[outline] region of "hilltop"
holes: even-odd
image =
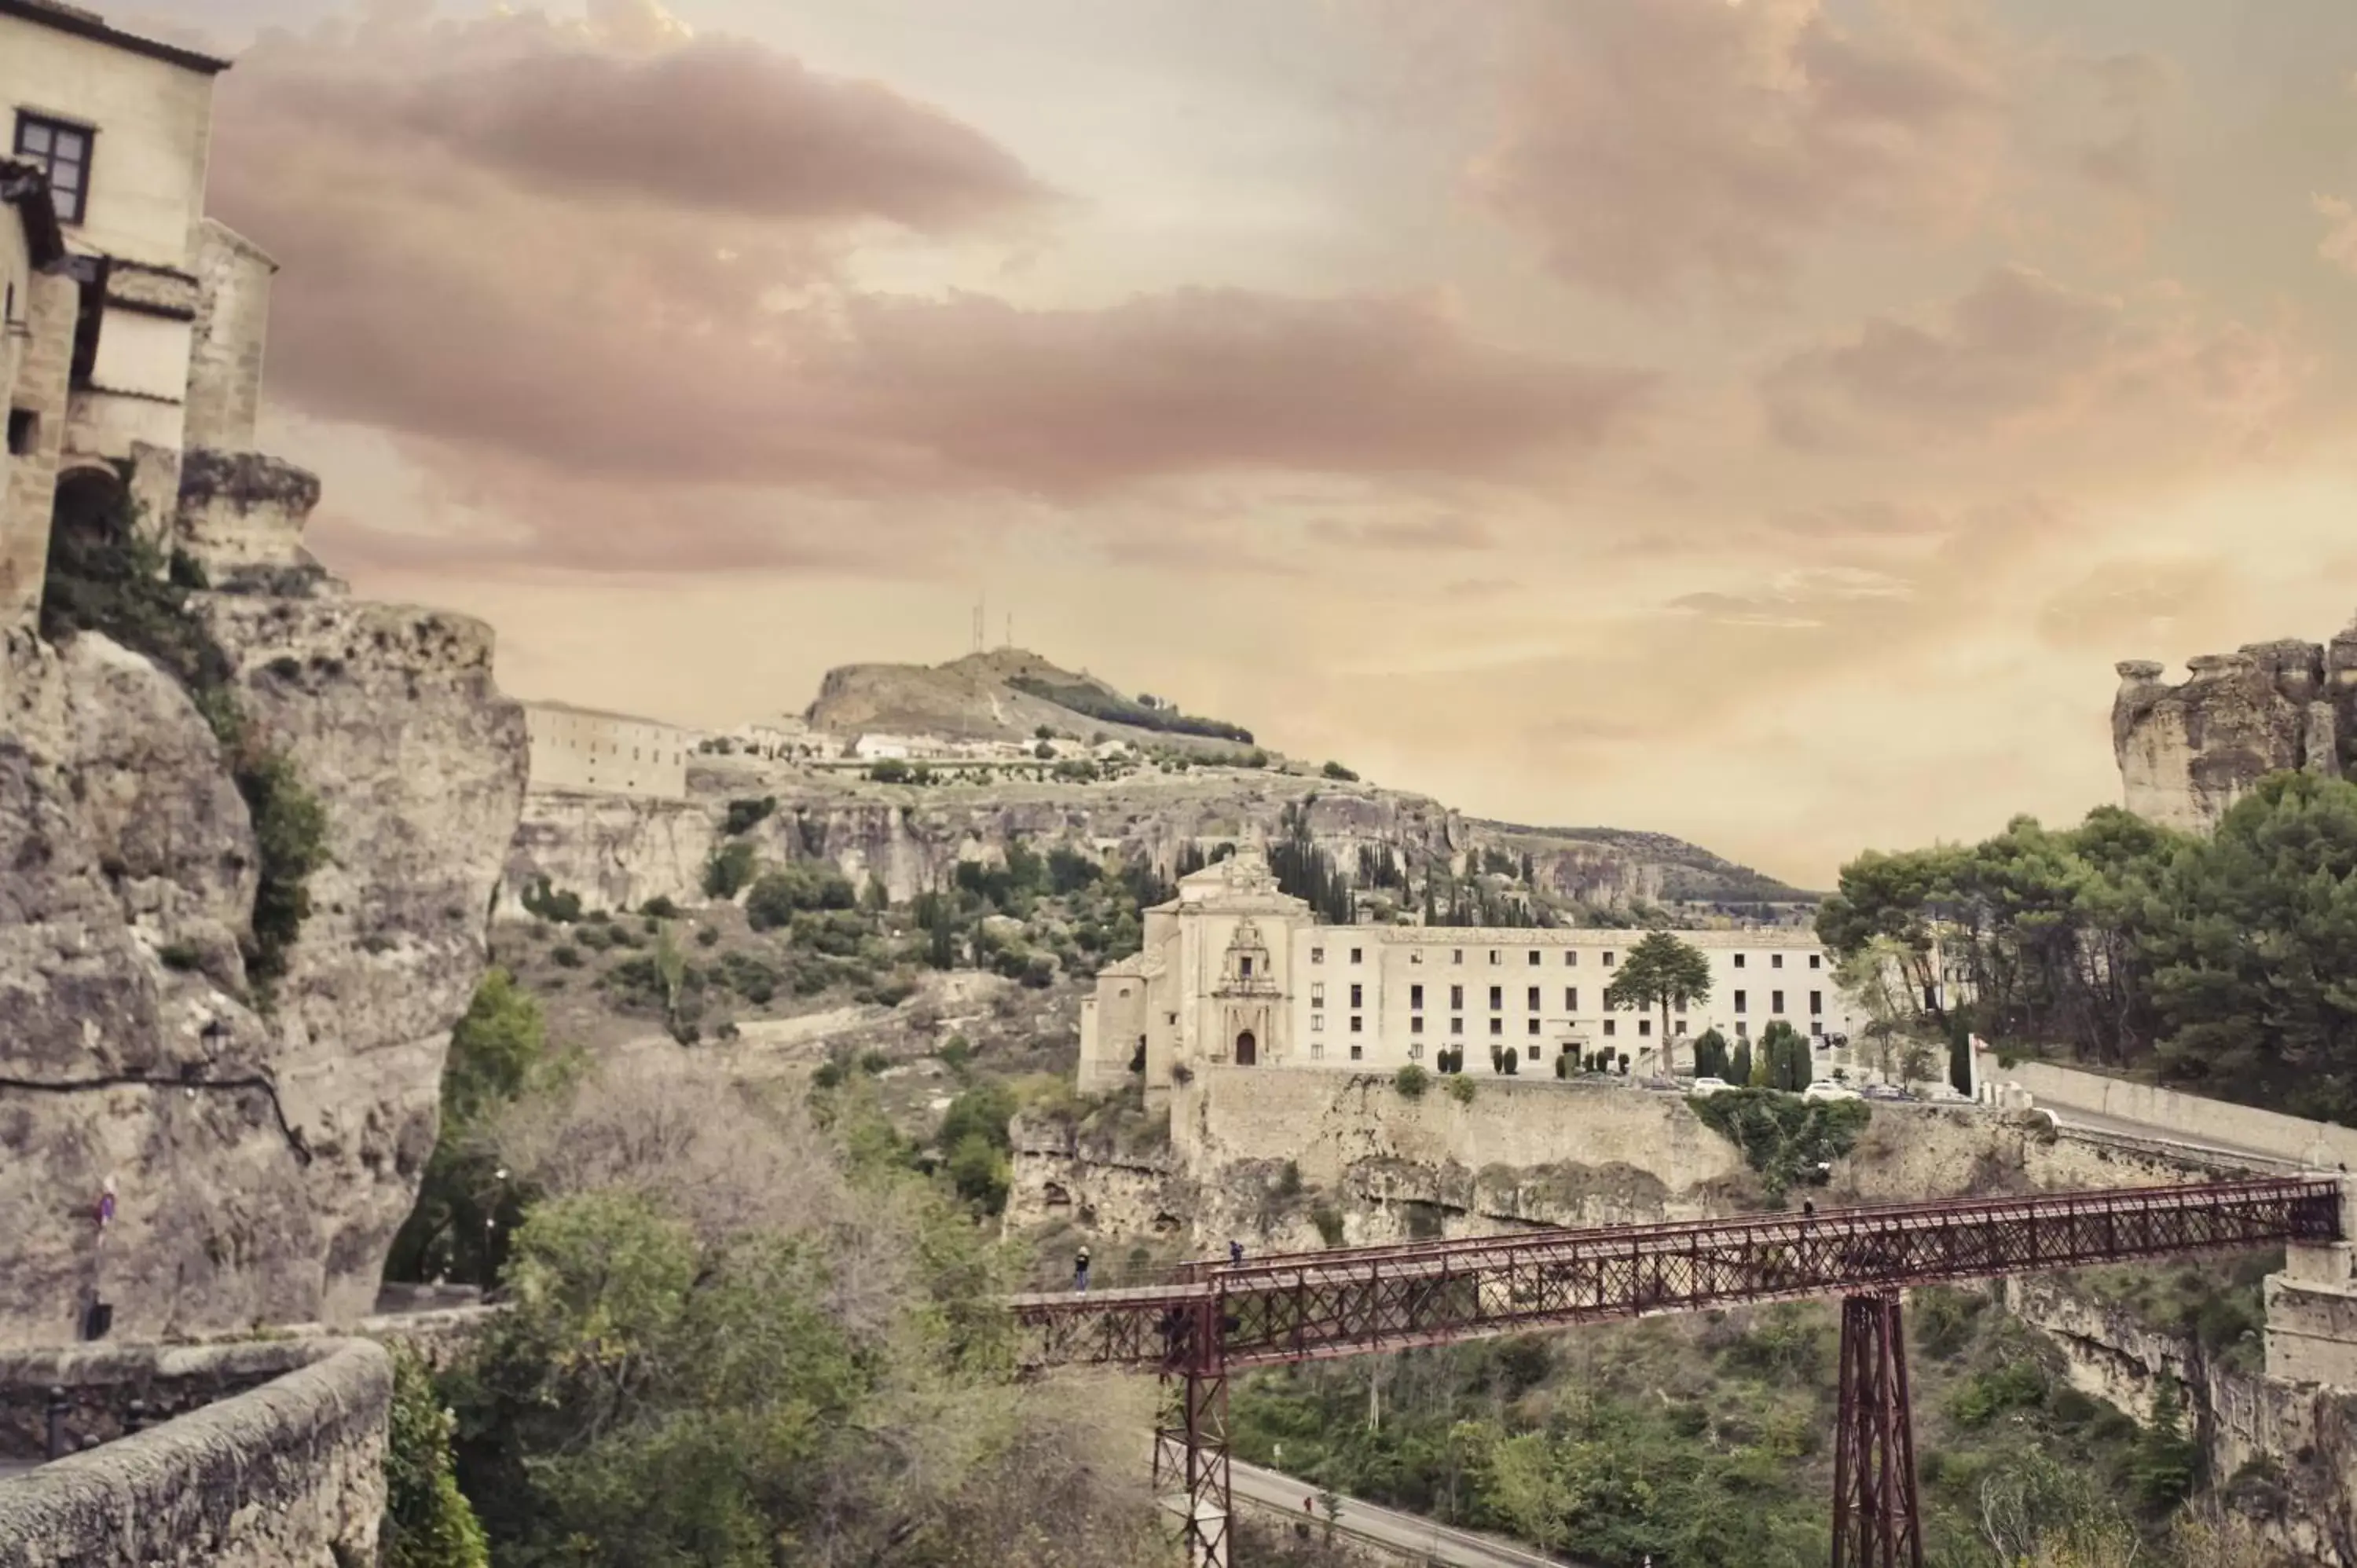
[[[1090,674],[1067,670],[1033,652],[1009,648],[972,654],[940,666],[881,663],[844,666],[829,671],[803,718],[814,731],[841,735],[866,733],[938,736],[963,741],[1029,741],[1041,728],[1216,755],[1254,746],[1251,731],[1221,719],[1197,716],[1129,694]]]

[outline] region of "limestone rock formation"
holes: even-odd
[[[8,640],[0,684],[0,1210],[10,1225],[10,1271],[0,1285],[0,1346],[66,1342],[92,1295],[112,1303],[116,1337],[150,1337],[268,1323],[350,1320],[366,1312],[435,1137],[443,1057],[485,963],[485,918],[522,800],[526,751],[522,712],[493,685],[489,628],[457,617],[352,600],[302,555],[296,541],[317,484],[281,465],[252,469],[243,510],[282,509],[231,546],[211,529],[223,489],[207,487],[209,455],[191,454],[192,499],[179,542],[213,555],[231,590],[193,594],[189,607],[231,659],[238,703],[324,808],[328,863],[307,880],[312,908],[266,1009],[249,987],[237,940],[251,922],[260,861],[247,803],[189,694],[145,659],[89,632],[54,648],[26,632]],[[106,1178],[116,1182],[118,1211],[102,1237],[94,1214]]]
[[[2127,809],[2152,821],[2188,831],[2208,831],[2238,798],[2267,773],[2298,768],[2347,778],[2357,767],[2357,620],[2326,645],[2290,640],[2247,645],[2234,653],[2190,660],[2190,679],[2174,687],[2161,680],[2163,666],[2149,660],[2125,661],[2115,666],[2121,682],[2113,708],[2113,738]]]

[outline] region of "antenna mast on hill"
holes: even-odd
[[[973,610],[971,625],[971,653],[978,654],[985,650],[986,596],[978,601]]]
[[[1006,637],[1004,646],[1008,649],[1014,648],[1012,634],[1012,616],[1010,611],[1006,618]]]

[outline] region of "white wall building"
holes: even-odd
[[[554,702],[525,703],[530,748],[528,784],[530,789],[617,794],[671,800],[684,800],[687,756],[694,748],[694,738],[686,729],[651,719],[602,712]]]
[[[113,27],[96,13],[56,0],[0,0],[0,163],[42,177],[66,256],[31,279],[10,276],[10,336],[25,345],[4,368],[10,425],[8,470],[0,485],[0,619],[17,623],[38,610],[52,519],[110,515],[126,489],[153,530],[168,528],[178,505],[182,452],[199,447],[242,453],[253,444],[272,260],[203,212],[214,80],[229,62]]]
[[[1661,1014],[1612,1011],[1603,999],[1621,957],[1645,933],[1629,930],[1318,925],[1304,902],[1280,893],[1260,851],[1252,848],[1181,879],[1178,899],[1146,912],[1143,950],[1102,971],[1094,996],[1082,1001],[1081,1088],[1096,1091],[1125,1083],[1141,1046],[1147,1089],[1168,1088],[1173,1066],[1202,1060],[1280,1069],[1337,1068],[1388,1072],[1413,1061],[1431,1068],[1442,1047],[1463,1047],[1466,1072],[1492,1073],[1491,1047],[1517,1052],[1520,1076],[1548,1076],[1561,1049],[1585,1054],[1608,1047],[1631,1058],[1632,1073],[1692,1069],[1691,1039],[1714,1026],[1730,1042],[1754,1038],[1780,1018],[1806,1036],[1852,1035],[1864,1021],[1855,1003],[1834,984],[1833,961],[1811,932],[1786,929],[1678,931],[1678,938],[1706,953],[1712,968],[1709,999],[1670,1014],[1667,1034],[1675,1061],[1663,1061]]]

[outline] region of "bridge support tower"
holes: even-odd
[[[1890,1290],[1846,1296],[1843,1302],[1834,1505],[1833,1568],[1922,1568],[1923,1558],[1900,1293]]]
[[[1153,1456],[1153,1492],[1159,1502],[1179,1518],[1179,1535],[1186,1548],[1188,1568],[1231,1568],[1232,1497],[1230,1456],[1228,1378],[1222,1348],[1222,1304],[1215,1294],[1192,1303],[1165,1326],[1166,1348]]]

